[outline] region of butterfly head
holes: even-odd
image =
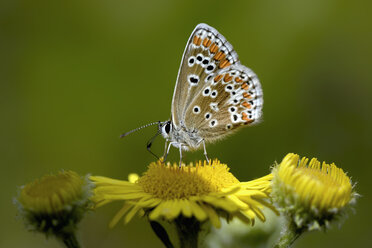
[[[170,121],[167,121],[159,123],[159,131],[166,140],[168,140],[170,138],[170,134],[172,131],[172,122]]]

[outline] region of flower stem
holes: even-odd
[[[67,233],[60,234],[59,237],[60,239],[64,244],[67,248],[79,248],[81,247],[78,241],[74,232],[65,232]]]
[[[287,248],[291,246],[301,235],[303,233],[307,230],[303,227],[299,228],[297,226],[294,222],[295,221],[288,220],[287,223],[287,227],[283,234],[281,236],[278,242],[274,247],[275,248]]]
[[[182,216],[174,220],[175,223],[179,239],[180,244],[180,248],[197,248],[198,246],[198,239],[199,233],[201,229],[200,226],[200,222],[198,221],[194,218],[185,218]]]

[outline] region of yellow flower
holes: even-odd
[[[81,196],[84,192],[83,190],[85,182],[78,174],[72,171],[59,172],[57,175],[47,175],[28,184],[23,187],[20,193],[19,200],[23,207],[28,210],[31,211],[48,214],[58,212],[66,208],[69,208],[71,204],[80,200]]]
[[[209,163],[205,161],[180,167],[176,164],[165,164],[160,161],[151,163],[142,177],[131,175],[129,181],[122,181],[99,176],[92,176],[91,180],[96,184],[93,200],[98,207],[117,200],[124,201],[124,205],[110,223],[111,228],[124,216],[124,223],[128,223],[136,213],[143,211],[151,220],[163,219],[171,221],[180,216],[188,218],[194,217],[200,222],[209,220],[218,229],[221,225],[219,217],[231,218],[236,217],[247,223],[253,224],[256,217],[264,221],[265,217],[261,210],[266,206],[271,207],[266,201],[270,192],[270,182],[272,174],[249,182],[241,182],[230,173],[227,165],[221,163],[217,160]]]
[[[78,243],[74,235],[76,225],[82,218],[87,209],[90,202],[92,184],[88,180],[88,178],[83,178],[73,171],[63,171],[55,175],[47,175],[26,185],[21,188],[19,195],[15,201],[19,207],[20,217],[24,220],[27,227],[31,230],[41,232],[47,235],[54,235],[71,245],[70,247],[77,247]]]
[[[285,213],[292,217],[298,227],[307,227],[310,229],[319,229],[323,226],[327,226],[329,221],[338,216],[349,204],[354,202],[357,195],[353,190],[353,187],[350,179],[341,168],[339,168],[333,163],[329,165],[324,162],[321,165],[318,160],[314,158],[308,163],[309,159],[304,157],[300,160],[298,155],[290,153],[283,160],[280,164],[273,169],[274,178],[272,187],[274,200],[282,209]]]

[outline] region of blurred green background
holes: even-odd
[[[19,186],[45,174],[63,169],[71,169],[83,174],[89,173],[123,179],[131,172],[142,173],[154,158],[146,150],[146,142],[155,132],[155,126],[122,139],[117,138],[123,132],[150,122],[169,118],[172,94],[180,61],[187,40],[196,23],[204,22],[215,27],[232,43],[243,63],[254,70],[260,78],[264,93],[264,120],[260,125],[240,130],[237,134],[208,147],[208,154],[226,163],[240,180],[249,180],[269,173],[269,167],[289,152],[333,162],[347,171],[357,185],[356,189],[362,196],[355,207],[356,213],[350,215],[341,228],[336,225],[327,233],[317,232],[307,234],[299,240],[296,247],[367,247],[372,235],[371,216],[371,179],[372,167],[369,159],[372,145],[371,125],[372,61],[372,1],[313,0],[309,1],[183,1],[71,1],[37,1],[3,0],[0,4],[0,93],[1,125],[0,155],[2,172],[0,184],[1,199],[0,212],[0,247],[59,247],[58,243],[27,231],[16,218],[16,209],[12,202]],[[113,204],[88,215],[81,224],[79,235],[86,247],[162,247],[145,220],[136,218],[127,226],[119,225],[112,230],[107,229],[108,222],[122,204]],[[202,151],[184,154],[184,161],[193,161],[203,158]],[[154,144],[154,151],[161,154],[164,142],[160,137]],[[178,161],[178,151],[171,149],[170,161]]]

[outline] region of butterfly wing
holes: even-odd
[[[182,59],[172,100],[172,119],[173,123],[176,127],[185,126],[185,115],[188,108],[199,92],[201,92],[209,80],[220,70],[238,62],[238,56],[226,39],[215,29],[205,24],[198,24],[192,33],[187,43]]]
[[[256,74],[250,69],[240,64],[237,53],[233,49],[232,45],[215,29],[205,24],[199,24],[192,33],[187,46],[183,58],[173,100],[172,112],[178,122],[183,125],[190,131],[197,130],[200,137],[208,142],[222,137],[232,132],[243,125],[253,124],[259,122],[262,115],[263,97],[261,86]]]
[[[231,133],[238,128],[245,125],[250,125],[259,122],[262,116],[263,96],[261,87],[258,79],[254,72],[243,65],[237,63],[221,70],[218,70],[214,73],[212,78],[207,81],[201,91],[197,93],[195,97],[186,110],[185,117],[185,125],[190,130],[197,130],[200,137],[207,141],[213,141]]]

